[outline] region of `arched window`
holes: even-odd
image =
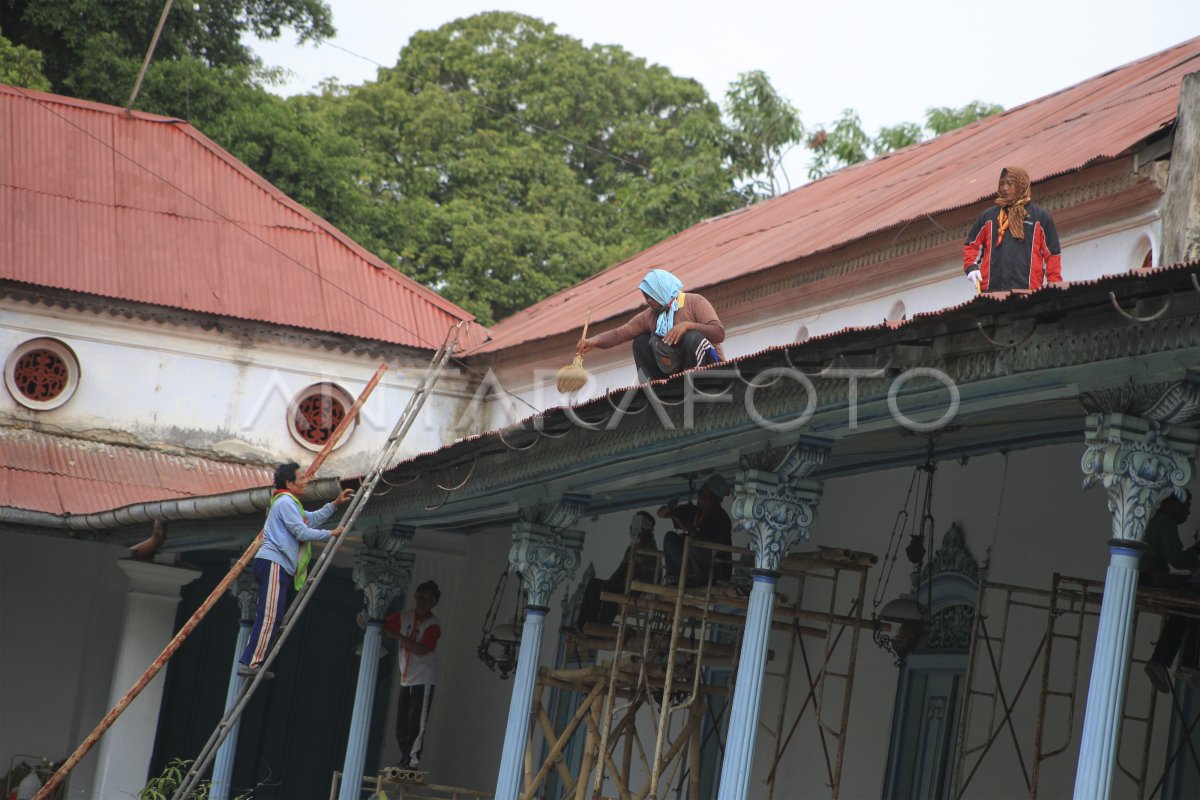
[[[897,300],[892,306],[886,318],[886,321],[891,322],[901,321],[906,319],[906,308],[904,302]]]

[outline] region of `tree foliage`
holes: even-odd
[[[999,113],[1004,110],[1002,106],[978,101],[973,101],[957,109],[950,107],[937,107],[929,109],[926,114],[926,126],[933,136],[937,136],[967,125],[980,119]]]
[[[731,156],[737,179],[752,179],[755,190],[767,196],[776,195],[787,181],[786,173],[782,167],[782,159],[792,146],[802,141],[804,132],[798,112],[792,104],[777,93],[764,72],[752,71],[740,75],[727,91],[725,101],[725,111],[733,122],[730,138],[733,150]]]
[[[724,115],[698,82],[676,76],[616,46],[589,46],[532,17],[499,12],[481,14],[413,35],[394,67],[381,69],[376,80],[348,88],[329,83],[320,93],[283,99],[266,90],[279,77],[242,42],[247,33],[272,39],[289,27],[304,42],[335,33],[326,0],[196,0],[174,4],[135,105],[137,109],[186,119],[289,195],[403,271],[492,323],[698,222],[776,193],[787,180],[780,163],[788,149],[806,138],[798,113],[760,70],[741,74],[724,96]],[[126,103],[162,10],[162,0],[0,0],[0,80],[121,106]],[[921,140],[927,131],[909,122],[867,136],[857,113],[848,108],[832,127],[809,134],[814,176]],[[930,109],[926,127],[935,134],[1000,109],[974,102],[961,109]]]
[[[696,222],[744,204],[749,196],[737,188],[727,159],[728,135],[717,108],[697,82],[678,77],[615,46],[591,46],[556,32],[553,25],[513,13],[492,12],[458,20],[436,30],[417,33],[404,48],[395,67],[381,70],[377,80],[341,93],[327,92],[315,104],[341,135],[358,137],[367,166],[363,181],[375,210],[369,247],[487,322],[502,318]]]
[[[846,109],[831,129],[821,128],[809,135],[806,143],[813,155],[808,176],[815,180],[851,164],[918,143],[932,136],[938,136],[1004,110],[1002,106],[974,100],[961,108],[941,107],[927,109],[925,126],[909,122],[881,128],[875,137],[871,137],[863,130],[859,115],[851,109]]]
[[[0,28],[0,83],[31,88],[46,91],[50,90],[51,84],[42,71],[43,56],[40,52],[31,48],[15,44],[5,37]]]

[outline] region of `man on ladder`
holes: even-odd
[[[341,525],[329,532],[318,527],[328,520],[336,509],[350,501],[353,491],[344,488],[335,500],[315,512],[305,512],[300,500],[307,488],[308,478],[300,475],[298,463],[289,462],[278,466],[274,476],[274,491],[263,535],[263,542],[253,561],[258,594],[254,624],[245,649],[239,660],[238,675],[252,679],[257,674],[269,650],[293,593],[303,587],[311,557],[313,541],[322,541],[339,536],[344,529]],[[268,671],[263,678],[268,679],[274,676]]]

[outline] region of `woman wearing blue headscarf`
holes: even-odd
[[[594,348],[606,349],[632,340],[635,364],[642,380],[657,380],[688,369],[712,364],[725,359],[720,346],[725,337],[725,329],[710,302],[698,294],[683,292],[682,281],[666,270],[654,269],[649,271],[639,286],[647,307],[621,327],[579,341],[576,352],[581,355]]]

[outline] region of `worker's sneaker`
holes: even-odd
[[[244,664],[239,663],[237,670],[237,674],[242,677],[253,678],[258,674],[260,670]],[[274,673],[270,671],[265,671],[263,675],[264,680],[269,680],[275,677]]]
[[[408,769],[415,770],[419,768],[419,758],[414,757],[409,760]]]
[[[1166,665],[1160,662],[1151,660],[1145,664],[1144,670],[1155,689],[1160,693],[1170,693],[1171,689],[1169,671]]]

